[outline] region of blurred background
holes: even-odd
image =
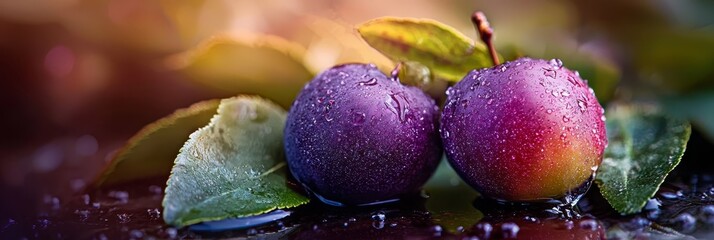
[[[266,0],[262,1],[232,0],[177,1],[159,0],[0,0],[0,127],[4,136],[0,140],[0,228],[10,220],[43,213],[60,206],[66,198],[83,190],[125,141],[145,125],[200,100],[232,96],[241,93],[259,93],[289,107],[290,99],[279,99],[284,95],[295,96],[288,86],[301,86],[314,74],[340,62],[373,62],[388,70],[393,64],[361,40],[354,29],[354,25],[382,16],[431,18],[452,26],[473,39],[478,39],[468,18],[475,9],[484,11],[495,29],[497,49],[507,58],[525,55],[541,58],[561,57],[567,67],[579,71],[590,82],[602,102],[635,100],[657,103],[672,114],[693,120],[696,141],[712,141],[714,133],[714,1],[696,0],[564,1],[560,0],[450,1],[407,0],[389,1]],[[308,74],[296,77],[279,64],[262,66],[276,75],[258,73],[248,76],[238,71],[259,56],[248,54],[220,55],[229,51],[208,51],[200,46],[215,35],[250,43],[262,38],[288,52],[303,65]],[[200,67],[191,67],[185,57],[197,55],[219,60],[202,62]],[[228,78],[242,83],[228,87],[211,83],[215,79]]]

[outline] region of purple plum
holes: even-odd
[[[394,73],[390,79],[371,64],[346,64],[336,66],[321,73],[305,86],[294,102],[289,112],[284,133],[284,143],[289,169],[298,182],[323,202],[333,205],[366,205],[396,200],[406,195],[417,192],[433,173],[442,155],[442,148],[438,128],[439,109],[433,100],[418,88],[402,85]]]
[[[565,68],[559,59],[547,60],[522,58],[490,68],[472,71],[447,92],[447,102],[442,114],[440,130],[447,157],[450,163],[463,179],[486,197],[499,200],[525,202],[550,200],[567,196],[588,185],[601,161],[607,141],[604,122],[603,110],[593,92],[577,73]]]

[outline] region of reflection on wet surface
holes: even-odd
[[[570,219],[565,219],[551,212],[529,206],[509,206],[481,199],[472,202],[475,207],[470,211],[448,210],[427,210],[432,199],[416,196],[398,203],[358,208],[344,208],[328,206],[315,201],[287,212],[279,212],[271,217],[277,220],[261,225],[225,222],[219,227],[233,230],[207,232],[203,229],[189,228],[177,229],[165,225],[161,217],[164,179],[155,179],[114,187],[109,190],[97,190],[68,199],[58,207],[51,196],[47,202],[50,210],[46,215],[25,219],[6,219],[0,225],[3,238],[80,239],[147,238],[188,238],[255,237],[300,239],[377,238],[397,239],[413,237],[502,238],[527,237],[533,239],[599,239],[617,237],[685,237],[677,232],[699,237],[706,237],[714,226],[714,175],[695,175],[674,183],[666,183],[641,214],[623,217],[614,212],[600,196],[592,191],[584,197],[579,204],[580,214]]]

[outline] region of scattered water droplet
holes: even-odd
[[[108,194],[109,197],[119,200],[121,203],[125,203],[128,202],[129,197],[129,193],[124,191],[110,191]]]
[[[555,97],[560,97],[560,95],[557,91],[553,90],[552,92],[551,90],[551,95]]]
[[[376,229],[383,229],[385,225],[385,222],[383,221],[376,221],[372,222],[372,227]]]
[[[505,72],[507,69],[508,68],[504,65],[503,65],[499,68],[500,72]]]
[[[373,213],[371,217],[373,219],[371,220],[380,221],[384,221],[386,220],[386,216],[385,212],[381,211],[380,211]]]
[[[549,114],[550,114],[554,111],[552,109],[548,109],[545,111]]]
[[[678,215],[674,218],[673,222],[677,229],[678,229],[685,233],[693,231],[695,229],[697,220],[694,216],[689,213],[684,212]]]
[[[702,218],[704,222],[711,225],[714,224],[714,205],[709,205],[702,207],[700,211]]]
[[[88,220],[90,211],[86,210],[75,210],[74,213],[79,216],[79,220],[83,222],[87,220]]]
[[[142,231],[138,230],[134,229],[136,230],[131,230],[129,235],[130,235],[132,239],[141,239],[144,235]]]
[[[556,69],[559,69],[563,67],[563,64],[561,60],[556,58],[549,60],[549,64]]]
[[[165,230],[166,233],[171,239],[176,238],[178,233],[177,229],[173,228],[169,228]]]
[[[371,79],[364,81],[359,82],[359,85],[362,86],[372,86],[377,84],[377,79],[375,78],[371,78]]]
[[[570,120],[571,119],[566,116],[563,116],[562,120],[564,121],[562,122],[569,122]]]
[[[532,222],[534,223],[538,221],[538,219],[534,217],[530,216],[526,216],[525,215],[524,220],[528,222]]]
[[[586,230],[595,230],[598,228],[598,224],[596,220],[589,219],[585,219],[580,222],[579,225],[580,228]]]
[[[121,223],[128,223],[130,221],[131,215],[124,213],[119,213],[121,214],[117,214],[118,222]]]
[[[351,123],[355,126],[363,125],[366,120],[366,116],[364,113],[360,112],[353,112],[351,115]]]
[[[485,239],[490,239],[491,233],[493,231],[493,227],[490,223],[484,222],[479,222],[481,223],[476,224],[475,229],[476,230],[475,232],[480,238]]]
[[[406,120],[406,114],[409,108],[408,103],[404,95],[404,93],[400,92],[399,93],[389,94],[388,95],[385,99],[385,104],[389,110],[396,114],[401,122]]]
[[[577,100],[578,104],[578,105],[580,112],[585,112],[587,109],[587,103],[584,101],[579,99]]]
[[[151,209],[147,209],[147,212],[150,218],[153,219],[159,219],[161,215],[161,213],[159,209],[158,208],[155,208]]]
[[[549,69],[543,69],[545,70],[544,72],[544,76],[549,77],[555,79],[557,76],[557,74],[555,70],[553,69],[547,68]]]
[[[520,229],[518,225],[515,223],[510,222],[506,223],[503,223],[501,227],[503,238],[510,239],[517,238],[517,235]]]
[[[570,83],[577,86],[579,85],[577,81],[574,77],[570,76],[568,76],[567,79]]]

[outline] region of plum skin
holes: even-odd
[[[566,69],[558,59],[548,60],[523,58],[491,68],[472,71],[448,91],[447,101],[442,114],[440,130],[447,158],[454,169],[464,180],[486,197],[499,200],[522,202],[541,201],[563,197],[579,186],[589,184],[602,160],[604,149],[607,144],[603,111],[592,91],[576,72]]]
[[[390,79],[371,64],[344,64],[324,71],[307,84],[297,97],[288,114],[284,135],[284,146],[290,171],[298,182],[324,202],[334,205],[361,205],[397,199],[405,195],[417,192],[433,173],[442,155],[441,139],[438,133],[439,112],[434,100],[417,88],[403,85],[396,79]]]

